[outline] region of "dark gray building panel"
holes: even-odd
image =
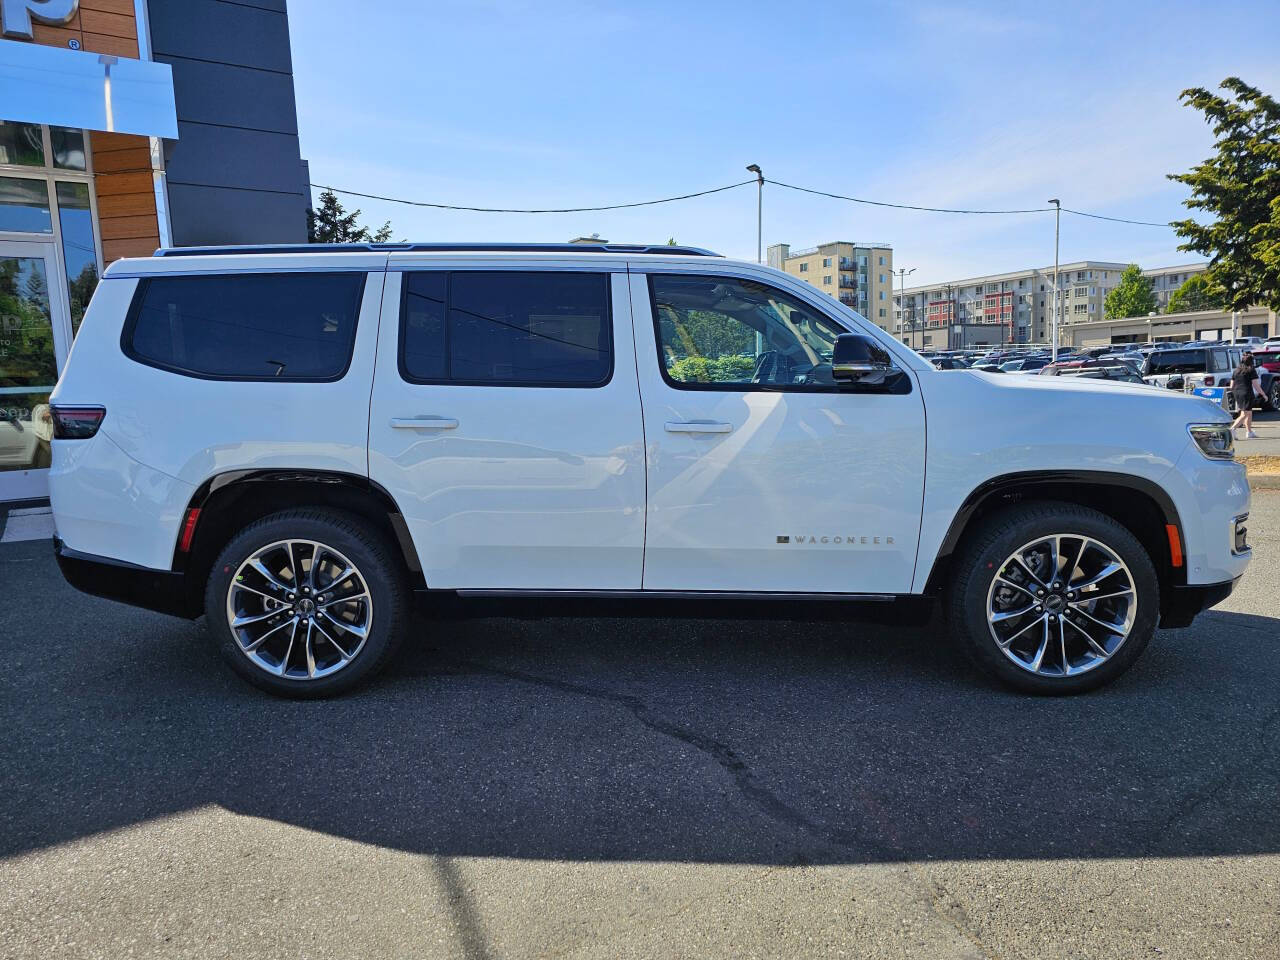
[[[298,135],[293,83],[290,75],[217,63],[166,57],[164,61],[173,66],[175,95],[181,120]]]
[[[175,245],[305,242],[310,190],[300,155],[285,0],[148,0],[154,60],[172,65],[180,138],[165,143],[165,161],[173,239]]]
[[[233,187],[296,194],[302,193],[302,169],[296,136],[237,128],[190,123],[179,120],[180,139],[170,144],[167,156],[167,178],[170,183]]]
[[[292,74],[287,15],[284,10],[276,11],[226,0],[148,0],[153,52],[158,61],[170,56],[226,63]]]
[[[171,183],[169,187],[170,210],[173,223],[173,241],[176,246],[189,246],[252,243],[306,243],[306,207],[298,202],[296,195],[231,188],[224,188]]]

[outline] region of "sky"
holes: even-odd
[[[1199,114],[1178,102],[1183,88],[1216,85],[1231,75],[1280,96],[1280,3],[1111,0],[1102,3],[778,2],[525,0],[290,0],[291,38],[302,150],[314,183],[403,199],[483,207],[578,207],[644,201],[750,180],[747,164],[760,164],[766,178],[860,198],[919,205],[971,208],[1042,208],[1054,196],[1068,208],[1162,223],[1186,216],[1187,189],[1165,175],[1186,170],[1212,153],[1213,135]],[[834,240],[891,243],[897,267],[916,268],[908,286],[1053,263],[1054,215],[974,216],[886,209],[811,196],[766,184],[763,196],[763,244],[786,242],[795,250]],[[756,257],[756,187],[749,185],[710,196],[631,210],[537,215],[447,212],[350,197],[340,199],[374,225],[391,220],[395,238],[422,241],[563,241],[591,233],[613,242],[680,242],[748,260]],[[1146,267],[1196,262],[1171,230],[1062,215],[1061,258],[1137,262]]]

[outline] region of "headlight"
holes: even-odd
[[[1221,460],[1229,460],[1233,458],[1234,436],[1229,424],[1220,423],[1218,424],[1193,424],[1188,426],[1188,431],[1203,455],[1210,459]]]

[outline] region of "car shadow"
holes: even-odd
[[[497,619],[459,622],[418,619],[415,640],[382,678],[344,699],[302,703],[272,699],[244,685],[218,660],[199,623],[190,624],[80,596],[60,581],[43,545],[24,544],[0,570],[23,603],[0,612],[5,760],[0,778],[0,855],[13,855],[209,804],[375,845],[429,854],[578,860],[659,860],[777,864],[953,859],[1225,855],[1280,851],[1276,800],[1280,621],[1266,617],[1212,611],[1187,630],[1160,633],[1136,668],[1105,691],[1069,699],[1031,698],[994,687],[971,670],[936,623],[918,629],[788,620]]]

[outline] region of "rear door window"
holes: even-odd
[[[583,387],[602,386],[611,379],[613,359],[609,279],[604,273],[545,271],[507,272],[473,271],[422,271],[406,273],[403,293],[400,364],[403,377],[410,382],[488,385]]]
[[[122,336],[124,352],[139,362],[187,375],[210,379],[308,381],[339,380],[349,367],[366,274],[362,273],[294,273],[156,277],[142,280]]]

